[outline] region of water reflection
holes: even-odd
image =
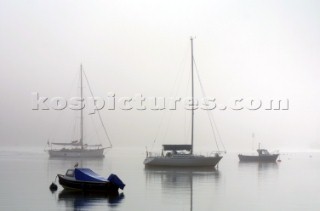
[[[274,162],[272,163],[259,163],[258,166],[258,170],[261,171],[276,170],[277,170],[279,166],[278,163]]]
[[[218,184],[218,181],[220,177],[220,172],[213,168],[177,168],[151,167],[153,168],[147,167],[149,168],[145,168],[146,185],[151,184],[154,186],[154,184],[160,183],[162,193],[164,197],[168,197],[173,199],[173,203],[177,203],[177,201],[189,201],[189,205],[184,203],[183,207],[188,205],[188,210],[193,210],[195,203],[199,202],[199,198],[194,199],[194,190],[198,193],[203,193],[203,188],[205,189],[209,187],[214,184]],[[187,206],[182,208],[187,209]],[[154,191],[159,191],[158,189]]]
[[[275,162],[269,163],[251,163],[253,162],[249,163],[239,162],[239,172],[241,177],[242,175],[242,180],[247,182],[252,188],[254,187],[258,188],[259,192],[259,193],[266,190],[266,188],[270,188],[274,185],[278,178],[279,174],[279,164]],[[246,179],[246,178],[250,178],[250,181]],[[265,185],[268,184],[267,186]]]
[[[244,170],[252,169],[250,170],[258,169],[259,172],[264,171],[270,171],[277,170],[279,166],[277,162],[239,162],[239,168],[240,168]]]
[[[76,191],[71,191],[63,190],[59,193],[58,198],[58,203],[63,202],[65,203],[65,207],[69,208],[73,208],[73,210],[86,210],[91,209],[94,207],[114,207],[118,206],[122,201],[124,198],[124,194],[122,193],[115,195],[111,195],[103,193],[87,193]]]
[[[153,168],[147,167],[149,168],[145,168],[146,182],[156,182],[160,179],[163,188],[167,187],[171,189],[171,188],[176,187],[189,187],[193,180],[204,179],[211,179],[213,178],[217,180],[220,176],[220,172],[217,170],[213,168],[179,168],[157,167],[151,167]]]
[[[273,176],[277,174],[279,166],[278,163],[274,162],[269,163],[261,162],[256,163],[254,162],[239,162],[240,173],[241,172],[253,172],[257,171],[258,178],[263,178],[269,176]]]

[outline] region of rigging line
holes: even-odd
[[[168,111],[169,114],[168,121],[169,122],[166,126],[165,132],[163,138],[165,140],[167,136],[170,124],[169,125],[171,118],[172,120],[173,111],[170,112]],[[173,95],[174,97],[177,96],[178,91],[181,84],[181,80],[179,81],[177,85],[178,87],[174,95]],[[182,71],[180,72],[183,72],[183,68]]]
[[[73,141],[73,136],[74,138],[73,134],[70,134],[70,131],[72,131],[72,128],[75,128],[76,122],[76,117],[75,117],[71,119],[75,119],[72,121],[67,121],[67,125],[68,126],[64,127],[68,129],[63,132],[62,130],[63,134],[63,136],[66,137],[70,137],[70,140]]]
[[[226,151],[226,149],[222,140],[220,133],[218,129],[218,127],[216,123],[212,113],[208,110],[207,109],[208,116],[209,114],[209,120],[210,118],[213,123],[214,127],[216,130],[217,136],[218,134],[218,138],[220,142],[220,143],[222,146],[224,150],[225,153]],[[204,96],[206,96],[202,83],[200,82],[201,88]],[[197,72],[199,79],[200,80],[199,73],[200,72]],[[197,71],[198,71],[196,64],[195,64]]]
[[[168,112],[167,110],[166,110],[161,119],[160,123],[159,123],[157,131],[156,136],[151,147],[151,151],[153,149],[154,145],[160,134],[160,130],[163,123],[166,115]],[[176,83],[179,77],[177,76],[179,76],[181,71],[179,71],[175,80],[174,84]],[[174,85],[173,86],[174,88]]]
[[[70,128],[72,128],[72,123],[73,125],[73,134],[68,134],[71,135],[70,140],[73,141],[75,140],[75,133],[77,120],[77,116],[74,112],[73,118],[75,120],[72,122],[70,121],[68,128],[72,129]],[[76,73],[74,76],[71,85],[72,83],[71,87],[73,87],[74,82],[75,84],[76,78],[80,80],[80,75]],[[67,96],[70,96],[72,89],[73,88],[71,88]],[[67,132],[65,135],[67,136]],[[69,131],[69,130],[70,129],[66,130]],[[76,90],[78,90],[77,88]]]
[[[184,133],[185,137],[185,140],[187,140],[187,135],[190,128],[190,125],[187,126],[187,113],[188,113],[187,109],[184,108],[185,112],[184,113],[184,121],[185,135]],[[185,95],[186,97],[189,91],[189,85],[191,80],[189,76],[188,79],[187,84],[185,92]]]
[[[51,127],[53,128],[49,133],[49,141],[51,137],[52,139],[54,134],[57,134],[59,127]],[[57,115],[54,121],[53,125],[61,125],[59,124],[58,123],[59,119],[60,120],[63,113],[62,111],[58,114],[60,115]],[[78,76],[77,78],[78,74],[74,74],[71,82],[71,87],[74,87],[73,86],[75,81],[77,81],[74,79],[78,78]],[[68,96],[71,94],[72,88],[69,90],[67,97]]]
[[[159,136],[161,127],[164,121],[166,114],[166,112],[163,114],[157,129],[156,136],[154,139],[154,140],[151,146],[151,151],[152,151],[157,140]]]
[[[185,108],[184,117],[184,140],[187,140],[187,134],[188,130],[187,125],[187,117],[186,119],[187,114],[186,116],[187,112]]]
[[[207,111],[209,119],[209,120],[211,127],[212,131],[216,146],[218,150],[219,152],[220,150],[218,144],[216,135],[214,130],[214,126],[210,117],[210,115],[208,111]],[[195,63],[195,60],[194,62],[197,76],[200,86],[203,96],[204,97],[206,97],[204,89],[200,79],[200,77],[198,69]]]
[[[173,96],[176,97],[179,91],[181,86],[182,80],[180,80],[177,84],[177,88]],[[168,133],[169,127],[169,125],[168,123],[165,131],[164,138],[162,139],[166,139]],[[169,117],[169,122],[170,124],[170,121],[172,118],[173,111],[169,112],[170,116]],[[186,68],[182,68],[180,72],[181,74],[182,75],[185,71],[186,73]],[[188,78],[187,87],[190,82],[190,78]],[[178,76],[176,81],[177,82],[179,77]],[[186,57],[186,55],[184,59],[185,61]]]
[[[112,148],[112,144],[108,133],[102,120],[99,110],[98,111],[96,104],[95,107],[97,111],[99,118],[100,121],[104,130],[104,132],[107,138],[110,145],[110,147],[105,147],[108,148]],[[83,71],[83,73],[87,82],[90,93],[92,97],[94,97],[93,94],[92,90],[87,77],[85,71]]]
[[[76,131],[76,117],[74,120],[73,132],[71,138],[72,141],[72,137],[75,137]]]
[[[211,112],[210,113],[208,109],[207,111],[208,115],[212,129],[214,135],[214,127],[216,130],[216,132],[219,140],[225,152],[226,150],[222,140],[217,126],[213,116]],[[199,83],[201,88],[202,94],[203,94],[205,98],[206,96],[203,85],[200,79],[200,76],[199,71],[197,67],[195,60],[194,63],[196,71],[198,78]],[[219,151],[218,142],[217,144],[217,139],[215,140],[216,144],[216,145]]]
[[[180,88],[181,82],[181,80],[179,84],[178,81],[178,80],[185,70],[185,68],[181,67],[184,65],[181,65],[186,63],[184,62],[186,59],[187,51],[184,52],[186,52],[179,66],[180,72],[179,70],[176,76],[173,84],[172,87],[170,95],[174,95],[172,96],[175,97]],[[162,118],[158,127],[157,133],[153,143],[151,149],[155,146],[154,145],[160,134],[160,131],[161,127],[163,124],[165,117],[167,114],[168,113],[170,114],[169,119],[172,119],[170,118],[172,115],[172,111],[170,112],[167,110],[166,110],[162,117]],[[174,88],[177,83],[178,85],[176,90],[174,90]],[[166,133],[167,132],[169,125],[168,123],[166,130],[165,128]],[[164,135],[163,139],[167,136],[165,135]]]
[[[100,136],[98,132],[97,126],[94,120],[93,115],[91,115],[91,119],[93,127],[99,141],[99,143],[102,143]]]

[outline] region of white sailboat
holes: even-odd
[[[83,106],[83,78],[84,72],[81,64],[80,69],[80,92],[81,106],[79,110],[80,110],[80,126],[79,124],[80,130],[79,138],[78,140],[74,140],[70,142],[65,143],[57,142],[51,142],[51,144],[48,140],[48,147],[47,151],[50,157],[93,157],[91,158],[98,157],[104,157],[104,150],[107,148],[111,148],[112,146],[107,132],[100,115],[99,110],[97,110],[102,127],[106,136],[109,141],[110,146],[106,147],[105,147],[101,144],[90,145],[90,144],[85,143],[84,136],[84,129]],[[91,95],[92,93],[90,89]]]
[[[161,166],[184,167],[206,167],[211,166],[213,167],[217,165],[222,158],[219,152],[214,153],[213,156],[196,155],[193,150],[194,146],[194,109],[191,109],[191,144],[182,144],[184,145],[178,144],[170,144],[163,145],[163,147],[161,155],[153,156],[152,153],[147,151],[147,156],[144,161],[145,166],[147,167],[156,166],[154,167]],[[191,83],[192,105],[194,105],[194,71],[193,42],[193,38],[191,38]]]

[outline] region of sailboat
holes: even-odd
[[[144,161],[144,165],[147,167],[158,166],[185,167],[209,167],[207,166],[215,167],[219,162],[222,158],[219,152],[213,153],[215,155],[211,156],[198,155],[194,154],[194,110],[192,107],[191,112],[191,144],[169,144],[163,145],[163,147],[161,155],[154,156],[147,151],[147,155]],[[191,85],[192,105],[194,105],[194,68],[193,45],[193,39],[191,36]]]
[[[85,144],[84,135],[84,128],[83,107],[84,109],[83,102],[83,75],[85,75],[81,64],[80,69],[80,92],[81,106],[79,110],[80,110],[80,125],[79,123],[80,131],[80,135],[79,133],[80,138],[78,140],[74,140],[70,142],[65,143],[57,142],[51,142],[51,144],[48,140],[48,145],[49,149],[46,150],[48,153],[50,157],[93,157],[91,158],[98,157],[104,157],[104,150],[107,148],[111,148],[112,146],[107,132],[100,115],[99,110],[97,110],[99,117],[99,119],[104,130],[104,132],[106,136],[109,141],[110,146],[105,148],[102,144],[98,144],[90,145],[86,143]],[[91,88],[90,90],[90,91],[92,95]]]

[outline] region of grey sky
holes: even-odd
[[[146,96],[168,96],[182,63],[188,71],[189,65],[189,36],[195,36],[195,57],[207,95],[223,100],[235,97],[268,99],[273,98],[288,98],[290,102],[290,111],[213,111],[222,138],[227,149],[251,149],[251,132],[267,147],[285,149],[320,148],[320,113],[319,109],[320,53],[320,1],[252,1],[163,1],[86,1],[82,0],[70,1],[22,1],[0,0],[0,87],[1,100],[0,137],[1,145],[43,146],[52,130],[57,115],[56,111],[31,111],[32,92],[38,92],[44,96],[67,96],[70,92],[72,83],[81,63],[83,64],[95,94],[104,97],[110,90],[120,96],[132,96],[136,93],[141,93]],[[101,112],[107,124],[114,146],[140,146],[151,145],[163,113],[151,111],[105,111]],[[176,119],[182,119],[174,124],[175,129],[168,134],[174,142],[185,143],[179,129],[184,127],[184,119],[178,115]],[[201,132],[201,128],[208,127],[204,116],[196,120],[198,139],[206,139],[209,132]]]

